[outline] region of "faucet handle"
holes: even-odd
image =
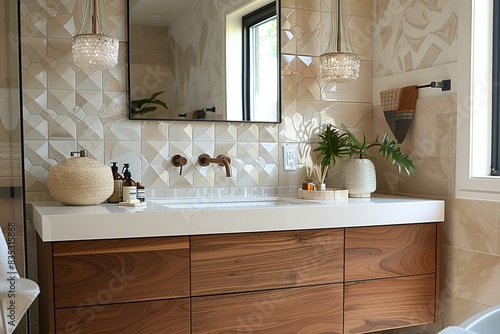
[[[182,175],[182,167],[186,165],[187,163],[187,158],[184,157],[178,154],[172,157],[172,162],[173,166],[178,167],[180,167],[180,174],[178,175]]]

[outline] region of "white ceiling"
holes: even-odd
[[[180,17],[187,11],[194,7],[200,0],[130,0],[131,22],[133,24],[163,26],[168,26],[170,22]],[[151,14],[160,14],[160,17],[152,17]]]

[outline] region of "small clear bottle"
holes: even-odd
[[[136,183],[131,177],[131,173],[129,169],[129,163],[125,163],[122,171],[124,179],[122,184],[123,194],[123,201],[128,203],[132,203],[137,202],[137,188]]]
[[[114,187],[113,192],[106,202],[110,203],[118,203],[123,200],[122,199],[122,190],[123,176],[118,173],[118,169],[117,162],[112,162],[112,164],[111,169],[114,181]]]

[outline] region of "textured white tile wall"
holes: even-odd
[[[120,61],[117,67],[109,71],[78,70],[71,63],[71,38],[78,32],[84,1],[22,0],[21,5],[23,87],[26,191],[28,201],[50,199],[46,186],[47,174],[52,166],[67,157],[70,151],[86,148],[91,156],[107,164],[114,161],[131,163],[133,177],[143,182],[148,189],[212,187],[298,185],[306,173],[302,165],[298,172],[283,172],[281,165],[281,144],[286,143],[299,143],[301,163],[317,161],[311,150],[323,123],[343,123],[371,132],[371,92],[370,87],[372,66],[371,45],[362,38],[353,38],[354,49],[362,56],[363,78],[358,85],[322,88],[318,73],[319,56],[325,47],[330,28],[330,0],[282,0],[283,120],[282,125],[143,121],[129,121],[126,112],[126,39],[125,0],[105,1],[108,24],[112,35],[120,39]],[[372,1],[354,0],[348,2],[349,25],[352,34],[371,35]],[[232,178],[226,178],[220,167],[200,167],[195,160],[200,153],[215,155],[223,153],[232,156],[234,172]],[[181,154],[189,158],[182,175],[169,163],[172,155]],[[330,90],[330,102],[322,101],[321,93]]]

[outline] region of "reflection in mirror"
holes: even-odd
[[[279,0],[129,0],[129,100],[130,119],[187,120],[254,122],[264,122],[277,123],[281,122],[280,107]]]

